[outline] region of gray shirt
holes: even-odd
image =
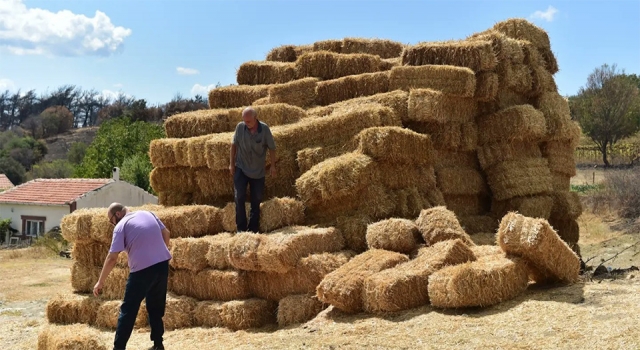
[[[236,160],[236,167],[242,170],[247,177],[257,179],[265,177],[265,169],[267,148],[271,150],[275,150],[276,146],[271,132],[267,124],[258,121],[257,132],[253,135],[243,121],[238,123],[236,127],[232,142],[237,147]]]

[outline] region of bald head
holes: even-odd
[[[257,112],[254,108],[250,107],[248,107],[244,109],[242,113],[243,121],[248,128],[250,129],[254,129],[257,125]]]
[[[120,203],[114,202],[108,208],[108,215],[113,215],[118,212],[122,211],[125,207],[125,206]]]
[[[252,107],[248,107],[243,110],[242,115],[243,119],[246,115],[248,117],[257,118],[257,111]]]

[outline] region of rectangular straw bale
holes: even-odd
[[[461,240],[451,240],[437,243],[429,247],[421,248],[416,258],[374,274],[365,279],[363,290],[363,307],[366,312],[376,313],[400,311],[424,305],[429,302],[428,285],[430,275],[448,265],[455,265],[475,260],[473,253]]]
[[[368,216],[364,215],[355,215],[353,216],[340,216],[336,218],[336,228],[340,230],[344,236],[346,248],[347,248],[359,253],[367,250],[366,234],[368,225],[372,222]]]
[[[316,296],[311,294],[298,294],[286,296],[278,302],[277,316],[277,322],[280,327],[284,327],[290,325],[304,323],[316,317],[321,311],[325,309],[327,305],[318,300]]]
[[[470,248],[477,260],[484,259],[492,259],[492,257],[497,255],[506,257],[506,254],[499,245],[492,244],[490,245],[477,245]]]
[[[156,216],[160,219],[171,233],[171,238],[190,237],[200,237],[208,234],[208,229],[209,225],[208,218],[203,207],[205,206],[195,205],[191,205],[187,206],[173,207],[156,212]]]
[[[306,293],[314,294],[317,286],[327,274],[335,270],[349,261],[356,254],[352,251],[345,250],[332,253],[321,253],[313,254],[299,260],[294,268],[285,273],[267,272],[251,271],[247,271],[251,293],[260,298],[276,301],[283,299],[288,295]]]
[[[488,169],[497,164],[507,161],[516,161],[525,158],[542,158],[542,153],[538,142],[534,141],[519,141],[505,142],[498,140],[495,142],[485,144],[477,148],[477,157],[483,169]]]
[[[380,70],[382,71],[386,71],[390,70],[394,67],[402,65],[402,62],[401,57],[393,57],[395,58],[382,59],[381,61]]]
[[[488,212],[491,205],[491,197],[488,195],[460,195],[450,194],[448,195],[444,195],[443,194],[447,209],[452,211],[458,216],[480,215]]]
[[[229,202],[223,209],[223,217],[222,222],[224,230],[230,232],[237,232],[236,219],[236,208],[234,202]],[[247,214],[247,219],[250,211],[250,203],[246,202],[245,205],[245,211]]]
[[[310,169],[296,180],[296,187],[299,197],[307,204],[319,203],[325,200],[349,197],[353,196],[360,190],[369,184],[375,181],[375,164],[372,158],[366,155],[355,153],[349,153],[323,161]]]
[[[400,89],[408,91],[412,89],[423,88],[428,89],[439,90],[446,94],[462,97],[466,97],[470,98],[474,96],[476,88],[476,80],[474,72],[470,69],[466,68],[446,65],[426,65],[422,66],[398,66],[391,69],[389,90],[393,90]]]
[[[434,168],[438,169],[446,167],[464,167],[476,169],[480,169],[478,158],[475,151],[461,151],[439,150],[433,150],[434,158]]]
[[[367,246],[371,249],[382,249],[407,254],[416,249],[417,245],[424,242],[418,229],[414,221],[406,219],[394,218],[383,220],[368,225],[366,234]]]
[[[37,350],[108,350],[101,340],[101,333],[97,330],[87,325],[81,324],[75,324],[71,325],[47,325],[38,333],[37,342]]]
[[[175,167],[173,168],[154,168],[151,172],[149,177],[151,186],[156,192],[169,192],[192,193],[198,189],[195,180],[195,169],[188,167]]]
[[[267,96],[270,85],[233,85],[211,89],[208,96],[209,107],[212,109],[223,108],[230,108],[245,107],[251,105],[254,101]]]
[[[496,23],[493,27],[493,29],[504,34],[509,37],[520,40],[526,40],[532,43],[537,48],[546,48],[550,47],[550,41],[547,33],[543,29],[524,19],[518,18],[512,18],[507,20]]]
[[[316,89],[319,79],[317,78],[303,78],[283,84],[275,84],[269,88],[269,100],[273,103],[284,103],[295,106],[302,107],[307,107],[315,104],[316,98]]]
[[[459,97],[446,94],[440,91],[429,89],[412,89],[409,94],[408,107],[409,119],[413,121],[438,122],[438,123],[455,122],[465,123],[473,121],[477,113],[477,108],[476,101],[472,98]]]
[[[179,206],[192,204],[195,202],[194,198],[193,193],[188,193],[169,191],[162,191],[158,193],[158,204],[169,207],[174,206]]]
[[[500,221],[491,216],[487,215],[473,215],[471,216],[458,216],[458,219],[465,232],[471,235],[482,233],[495,233],[497,230]]]
[[[492,205],[492,215],[497,218],[502,218],[509,212],[514,211],[528,217],[548,219],[550,216],[554,202],[552,197],[547,195],[534,195],[536,196],[516,197],[502,201],[493,200]]]
[[[544,66],[531,66],[532,76],[532,90],[530,94],[532,96],[538,96],[546,92],[557,92],[558,88],[552,74],[547,71]]]
[[[569,125],[571,122],[571,115],[568,100],[556,92],[544,92],[535,101],[535,107],[541,111],[545,117],[547,125],[547,136],[549,139],[556,140],[565,139],[574,140],[579,139],[580,135],[579,129],[573,128]]]
[[[558,72],[559,68],[556,56],[550,48],[540,48],[539,50],[544,60],[544,64],[545,68],[550,74],[554,74]]]
[[[526,158],[516,161],[509,161],[497,164],[491,168],[486,170],[487,181],[492,192],[494,200],[501,201],[515,197],[542,194],[552,192],[551,175],[546,158]]]
[[[171,241],[171,246],[170,250],[172,257],[170,264],[173,268],[181,269],[185,269],[196,272],[204,269],[208,267],[208,262],[206,258],[206,255],[210,247],[209,242],[207,238],[176,238]]]
[[[577,192],[563,191],[555,191],[550,194],[553,200],[553,205],[550,216],[555,217],[565,217],[569,218],[574,219],[578,218],[582,213],[583,209],[579,194]]]
[[[531,92],[533,88],[533,78],[531,69],[528,65],[522,64],[507,64],[504,65],[504,69],[500,77],[500,87],[504,89],[509,89],[517,93],[527,94]]]
[[[432,163],[432,149],[431,140],[428,135],[420,134],[408,129],[395,126],[388,126],[384,127],[376,127],[368,128],[362,131],[355,137],[355,141],[358,145],[358,152],[369,156],[377,161],[386,162],[390,162],[395,164],[404,163],[413,164],[417,166],[425,166]]]
[[[476,90],[474,95],[474,99],[478,101],[491,101],[495,99],[498,93],[499,87],[499,78],[498,74],[491,72],[477,72],[476,75]]]
[[[368,73],[347,76],[336,79],[327,80],[318,82],[316,90],[316,103],[322,106],[359,97],[372,95],[380,93],[385,93],[389,91],[389,71]]]
[[[220,316],[224,325],[231,330],[240,330],[254,328],[259,328],[271,324],[277,323],[277,304],[276,302],[255,298],[230,301],[223,304],[220,312]]]
[[[342,44],[343,44],[342,40],[336,39],[328,39],[330,40],[325,40],[314,42],[312,51],[327,51],[337,53],[341,53],[342,49]]]
[[[106,301],[100,305],[97,311],[97,316],[94,324],[98,327],[105,328],[112,330],[116,330],[122,302],[122,300],[113,300],[111,301]],[[148,315],[144,301],[140,306],[137,315],[134,326],[135,330],[141,328],[148,326]]]
[[[437,185],[443,195],[484,195],[489,193],[485,178],[481,171],[472,168],[458,167],[445,167],[436,171]]]
[[[225,301],[248,298],[251,294],[248,277],[245,271],[225,270],[205,269],[195,274],[191,288],[195,289],[196,293],[195,297],[204,300],[220,300]]]
[[[259,120],[271,127],[279,125],[284,125],[294,123],[307,117],[306,112],[298,106],[291,105],[286,103],[272,103],[267,105],[257,106],[253,106]],[[243,122],[242,115],[243,108],[238,108],[229,110],[229,123],[230,121],[229,131],[234,132],[238,123]],[[233,134],[229,134],[229,138],[232,138]]]
[[[191,138],[186,138],[178,139],[173,143],[174,155],[176,163],[175,166],[184,167],[191,166],[188,157],[189,145],[195,140],[207,139],[210,136],[203,136],[197,137]]]
[[[488,116],[484,116],[478,120],[478,130],[479,136],[478,141],[481,146],[489,143],[493,143],[499,140],[503,142],[524,141],[537,141],[542,139],[546,133],[546,122],[543,114],[530,105],[521,105],[510,107]]]
[[[499,89],[496,96],[493,100],[487,101],[479,101],[478,104],[479,113],[478,117],[490,115],[507,108],[519,105],[530,104],[533,102],[532,97],[519,93],[514,92],[509,89]]]
[[[158,168],[173,167],[177,165],[174,150],[174,145],[178,139],[172,138],[162,138],[150,141],[149,151],[149,155],[151,163],[153,167]]]
[[[86,266],[76,262],[72,265],[71,272],[71,282],[73,291],[80,293],[92,293],[94,285],[98,281],[101,270],[101,267]],[[130,270],[127,268],[114,267],[105,282],[102,292],[102,298],[110,300],[123,299],[127,279]]]
[[[84,208],[73,211],[73,213],[67,214],[62,218],[60,225],[61,229],[61,233],[64,239],[70,242],[88,242],[91,238],[90,234],[91,230],[92,218],[96,215],[104,215],[105,213],[104,208]]]
[[[225,163],[221,158],[224,158],[224,152],[226,152],[226,169],[228,170],[229,156],[233,137],[233,133],[221,133],[186,139],[187,143],[187,158],[189,166],[196,168],[208,167],[212,157],[221,163]],[[219,165],[211,170],[223,170],[222,166]],[[215,145],[216,147],[210,149],[209,145]],[[216,152],[210,155],[208,151]]]
[[[443,124],[434,122],[409,122],[407,127],[419,133],[428,134],[431,138],[432,143],[434,150],[464,151],[472,151],[476,149],[478,142],[478,129],[475,122],[464,123],[452,122],[447,122]]]
[[[185,138],[230,131],[229,126],[229,114],[227,109],[206,109],[176,114],[169,117],[165,120],[163,125],[168,138]]]
[[[295,64],[288,62],[260,61],[249,61],[240,65],[236,76],[238,85],[256,85],[271,84],[284,83],[295,80]]]
[[[218,198],[221,197],[233,197],[234,193],[234,189],[233,180],[228,169],[214,170],[207,168],[198,168],[195,172],[195,179],[198,187],[198,191],[205,195]]]
[[[297,57],[298,57],[305,53],[314,51],[314,46],[313,44],[309,44],[307,45],[299,45],[294,47],[294,51],[296,52]]]
[[[318,164],[327,159],[339,156],[342,154],[353,152],[356,148],[349,145],[336,144],[338,145],[334,145],[319,147],[305,148],[297,152],[296,161],[301,174],[303,174],[313,167],[314,165]]]
[[[523,293],[528,285],[527,263],[518,258],[509,258],[496,255],[468,263],[446,267],[432,274],[429,278],[428,289],[431,305],[438,308],[486,307],[512,299]]]
[[[370,103],[376,103],[391,108],[394,112],[397,118],[404,122],[408,120],[408,103],[407,103],[409,94],[407,91],[399,90],[395,90],[390,92],[377,94],[370,96],[361,97],[337,103],[327,106],[311,108],[308,112],[309,116],[323,117],[329,115],[335,110],[349,106],[360,105]]]
[[[342,41],[341,53],[362,53],[380,56],[383,59],[399,57],[402,53],[404,46],[402,43],[384,39],[349,38],[344,38]]]
[[[455,213],[442,206],[438,206],[421,211],[420,216],[416,219],[416,223],[427,245],[433,245],[438,242],[455,239],[460,239],[466,244],[470,246],[475,245],[467,233],[465,233],[456,217]]]
[[[48,323],[63,324],[71,324],[76,323],[93,324],[96,320],[98,308],[104,301],[91,295],[83,295],[67,293],[63,294],[57,294],[48,300],[45,311]]]
[[[517,40],[508,36],[501,32],[491,29],[471,35],[467,40],[480,40],[489,41],[492,43],[492,47],[498,61],[498,67],[502,62],[507,61],[511,63],[520,64],[524,62],[524,53],[521,46],[519,45]]]
[[[234,234],[225,232],[208,237],[209,249],[206,254],[206,259],[208,263],[208,266],[214,269],[223,270],[230,268],[229,260],[228,256],[229,252],[229,245],[233,238]]]
[[[377,163],[379,175],[378,178],[381,184],[390,190],[398,190],[411,187],[415,187],[422,192],[426,192],[435,189],[436,185],[436,176],[432,166],[423,166],[408,164],[395,164],[391,162]],[[398,174],[403,174],[403,176],[398,176]]]
[[[93,266],[102,266],[107,255],[108,255],[110,246],[104,243],[91,240],[92,241],[86,241],[78,242],[74,243],[71,253],[73,259],[78,262],[84,265]]]
[[[571,177],[567,175],[558,173],[553,173],[552,171],[551,176],[551,182],[553,191],[569,191],[571,186],[570,187],[571,181]]]
[[[260,232],[269,232],[283,227],[304,224],[304,203],[293,198],[287,197],[281,198],[273,198],[260,204],[261,211],[260,224]]]
[[[269,98],[269,96],[265,97],[264,97],[257,100],[252,103],[253,106],[258,106],[271,104],[271,102]]]
[[[174,296],[168,295],[166,302],[166,310],[163,319],[165,330],[169,331],[178,329],[194,327],[195,316],[194,312],[198,302],[192,298],[181,296]]]
[[[316,292],[319,299],[323,302],[330,304],[339,309],[345,312],[357,312],[362,310],[363,306],[363,289],[366,278],[378,272],[395,266],[409,260],[407,256],[399,253],[376,249],[372,249],[358,255],[339,268],[325,276],[318,286]]]
[[[580,267],[580,259],[558,235],[545,219],[528,218],[516,213],[509,213],[502,220],[498,231],[497,242],[506,253],[523,257],[533,266],[533,277],[536,282],[550,282],[555,281],[572,283],[578,280]]]
[[[408,187],[403,189],[394,191],[394,196],[393,196],[395,204],[394,216],[401,218],[405,218],[414,219],[419,215],[420,211],[426,208],[429,208],[434,205],[429,198],[429,193],[438,190],[434,189],[429,192],[420,191],[417,187]]]
[[[296,45],[281,45],[270,50],[266,57],[266,61],[283,62],[294,62],[297,58],[296,49]]]
[[[576,168],[575,147],[572,143],[572,141],[548,141],[542,145],[542,153],[544,157],[548,159],[550,170],[555,173],[564,174],[571,177],[576,176]]]
[[[197,303],[197,305],[194,311],[194,325],[198,327],[203,327],[207,328],[214,327],[224,327],[221,316],[222,306],[225,302],[215,301],[202,301]]]
[[[411,66],[434,65],[446,65],[467,67],[476,72],[483,71],[490,71],[496,68],[498,62],[490,41],[480,40],[472,41],[460,41],[430,42],[420,43],[416,45],[406,47],[402,54],[402,64]]]
[[[580,257],[580,251],[578,243],[580,236],[580,230],[579,225],[576,220],[568,217],[552,217],[549,221],[560,238]]]
[[[381,60],[379,56],[364,54],[341,54],[325,51],[318,51],[304,54],[298,58],[295,64],[298,78],[315,77],[325,80],[334,79],[351,75],[376,72],[380,71]]]

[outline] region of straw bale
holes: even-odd
[[[393,58],[383,59],[381,60],[380,69],[382,71],[386,71],[390,70],[394,67],[402,65],[402,61],[401,57],[395,57]]]
[[[502,256],[506,257],[506,255],[502,249],[499,245],[492,244],[490,245],[477,245],[470,248],[474,255],[478,260],[487,258],[490,259],[494,256]]]
[[[325,51],[318,51],[301,55],[297,60],[295,64],[298,78],[315,77],[325,80],[334,79],[351,75],[367,73],[372,73],[380,71],[381,60],[379,56],[364,54],[342,54]]]
[[[103,301],[90,295],[66,294],[58,294],[49,299],[46,306],[46,318],[49,323],[62,324],[71,324],[75,323],[92,324],[96,321],[97,311]]]
[[[553,191],[569,191],[571,186],[570,187],[571,181],[571,177],[567,175],[558,173],[551,172],[551,179],[552,187]]]
[[[408,260],[407,256],[399,253],[376,249],[372,249],[358,255],[339,268],[325,276],[316,289],[316,294],[321,301],[330,304],[343,311],[348,312],[357,312],[362,310],[363,306],[363,289],[366,278],[378,272],[395,266]]]
[[[465,233],[454,213],[443,206],[438,206],[421,211],[420,216],[416,219],[416,223],[427,245],[433,245],[438,242],[455,239],[461,239],[466,245],[473,246],[474,244],[469,235]]]
[[[192,287],[196,293],[195,297],[204,300],[221,300],[225,301],[248,298],[251,294],[248,277],[245,271],[205,269],[194,275]]]
[[[268,105],[272,103],[269,97],[270,96],[267,96],[254,101],[252,104],[252,106],[257,106]]]
[[[549,167],[552,172],[560,174],[564,174],[570,177],[576,176],[576,167],[575,148],[572,144],[572,141],[548,141],[542,145],[542,155],[549,160]]]
[[[502,142],[525,141],[537,141],[542,139],[546,133],[546,122],[543,114],[530,105],[520,105],[518,106],[510,107],[491,115],[481,117],[478,121],[478,141],[480,145],[496,142],[497,139]]]
[[[460,265],[446,267],[434,273],[429,277],[428,292],[431,303],[434,307],[441,308],[485,307],[497,304],[504,301],[512,299],[524,292],[528,285],[527,265],[523,260],[516,258],[509,258],[496,255]]]
[[[528,65],[522,64],[505,64],[503,71],[500,77],[501,79],[501,87],[512,90],[513,92],[527,94],[533,89],[533,81],[532,70]]]
[[[194,327],[194,313],[197,303],[194,299],[182,296],[174,297],[176,296],[167,295],[165,315],[164,315],[163,319],[165,330],[169,331],[178,329]]]
[[[288,226],[304,224],[304,204],[300,201],[294,199],[294,198],[285,197],[283,198],[273,198],[264,202],[260,206],[261,211],[260,230],[262,232],[268,232]]]
[[[445,204],[448,209],[456,214],[456,216],[466,216],[481,215],[489,211],[491,203],[491,199],[489,195],[466,195],[446,194],[448,195],[443,195]]]
[[[356,148],[349,145],[338,144],[329,146],[306,148],[297,152],[296,161],[301,174],[303,174],[316,165],[330,158],[336,157],[342,154],[353,152]]]
[[[356,253],[352,251],[345,250],[332,253],[323,253],[313,254],[299,260],[294,268],[285,273],[250,271],[247,272],[251,293],[257,297],[269,300],[277,301],[282,299],[289,295],[307,293],[315,294],[315,290],[318,285],[327,274],[335,270],[349,261]]]
[[[156,212],[157,217],[160,219],[170,232],[172,239],[183,237],[200,237],[208,234],[209,222],[209,217],[205,209],[208,206],[196,205],[187,205],[189,206],[172,207]]]
[[[535,46],[534,44],[527,40],[518,40],[518,44],[522,49],[525,57],[524,60],[524,64],[528,65],[531,67],[538,67],[544,65],[544,59],[539,50]]]
[[[308,45],[300,45],[295,47],[294,50],[296,52],[296,56],[298,57],[305,53],[312,52],[314,49],[314,45],[312,44]]]
[[[233,85],[229,86],[221,87],[210,90],[208,96],[209,107],[212,109],[223,108],[236,108],[251,105],[254,101],[267,96],[270,85]]]
[[[477,108],[475,100],[471,98],[452,96],[436,90],[428,89],[412,89],[409,94],[408,107],[409,119],[413,121],[438,122],[438,123],[455,122],[465,123],[473,121],[477,113]]]
[[[476,80],[474,72],[467,68],[444,65],[425,65],[423,66],[398,66],[391,69],[389,90],[394,90],[398,89],[407,90],[421,88],[439,90],[446,94],[462,97],[474,97],[476,86]]]
[[[61,233],[64,239],[70,242],[86,242],[91,239],[90,232],[91,230],[92,218],[97,215],[104,215],[105,213],[104,208],[83,208],[73,211],[75,212],[63,216],[60,226],[61,228]]]
[[[436,171],[437,185],[443,195],[485,195],[489,193],[487,185],[483,175],[480,171],[472,168],[458,167],[444,167]]]
[[[498,93],[499,87],[499,78],[498,74],[491,72],[477,72],[476,75],[476,88],[474,96],[474,99],[478,101],[491,101],[495,99]]]
[[[295,62],[297,58],[296,46],[292,45],[281,45],[283,46],[276,47],[270,50],[266,57],[266,61],[287,62]]]
[[[176,139],[173,145],[173,149],[175,160],[176,162],[174,166],[186,167],[190,166],[188,155],[189,145],[195,140],[199,140],[208,138],[210,136],[200,136],[200,137]]]
[[[349,38],[344,38],[342,41],[342,47],[340,52],[345,54],[352,53],[361,53],[375,55],[379,56],[384,59],[399,57],[402,53],[404,46],[402,43],[389,40],[381,39],[350,38]]]
[[[347,76],[336,79],[322,81],[317,83],[316,94],[316,103],[322,106],[359,97],[374,95],[380,93],[385,93],[389,91],[389,71],[368,73]]]
[[[184,138],[231,131],[229,128],[229,115],[228,110],[222,109],[205,110],[207,109],[176,114],[169,117],[165,120],[163,125],[165,129],[168,138]]]
[[[269,88],[269,100],[273,103],[284,103],[301,107],[307,107],[315,104],[316,96],[316,89],[319,79],[315,78],[305,78],[282,84],[278,84],[274,85]]]
[[[341,53],[342,51],[342,40],[335,39],[331,39],[329,40],[325,40],[314,42],[312,51],[327,51],[337,53]]]
[[[408,127],[416,132],[430,135],[434,150],[464,151],[472,151],[476,149],[478,141],[478,128],[474,122],[465,123],[453,122],[448,122],[443,124],[435,122],[409,122]]]
[[[304,323],[312,319],[319,314],[322,310],[326,308],[326,304],[319,301],[315,295],[303,294],[299,294],[295,295],[290,295],[280,300],[278,304],[277,315],[277,322],[280,327],[284,327],[290,325]]]
[[[384,163],[377,163],[379,183],[390,190],[399,190],[412,187],[416,188],[420,191],[425,193],[434,190],[436,186],[436,176],[432,166],[422,166],[410,164],[397,164],[390,162],[386,162]],[[402,174],[402,176],[398,176],[398,174]]]
[[[391,218],[367,225],[366,239],[369,249],[382,249],[407,254],[415,250],[418,244],[422,242],[422,238],[418,229],[414,222],[410,220],[397,218]]]
[[[155,139],[150,142],[149,151],[149,155],[151,163],[153,167],[158,168],[173,167],[177,165],[177,163],[174,151],[174,146],[178,139],[172,138],[163,138],[161,139]]]
[[[194,311],[194,325],[200,327],[223,327],[224,325],[221,316],[222,307],[225,302],[215,301],[202,301],[197,303],[197,305]]]
[[[547,124],[547,137],[553,140],[560,140],[564,139],[576,141],[580,138],[581,130],[572,125],[570,109],[568,101],[557,92],[544,92],[535,100],[535,107],[541,111],[545,117]]]
[[[288,62],[258,61],[251,61],[241,64],[237,72],[237,83],[240,85],[258,85],[284,83],[295,80],[295,64]]]
[[[433,162],[431,141],[429,136],[417,133],[411,130],[395,126],[389,126],[385,127],[376,127],[368,128],[362,131],[355,137],[355,141],[358,145],[358,152],[369,156],[377,161],[390,162],[396,164],[404,163],[411,164],[418,166],[425,166]]]
[[[521,141],[503,142],[499,141],[496,142],[485,144],[477,148],[477,157],[483,169],[488,169],[497,164],[507,161],[515,161],[526,158],[542,158],[542,151],[537,141]]]
[[[580,252],[579,248],[578,243],[580,236],[580,230],[579,225],[576,220],[568,217],[554,217],[549,219],[549,223],[553,226],[559,237],[580,257]]]
[[[394,191],[394,201],[396,205],[394,212],[394,216],[401,218],[406,218],[413,219],[417,217],[422,209],[429,208],[435,204],[430,201],[430,192],[439,192],[436,188],[426,193],[424,191],[420,191],[417,187],[409,187]],[[439,196],[441,196],[440,192]]]
[[[42,329],[38,335],[37,346],[37,350],[107,350],[107,348],[101,341],[101,335],[99,331],[83,324],[75,324],[71,325],[47,325]]]
[[[208,168],[198,168],[195,173],[195,178],[198,189],[202,194],[213,197],[228,197],[232,198],[234,194],[234,190],[233,179],[230,174],[228,169],[226,170],[212,170]]]
[[[498,62],[490,41],[480,40],[472,41],[425,42],[412,46],[406,47],[402,54],[402,61],[403,65],[417,66],[428,65],[449,65],[454,66],[467,67],[476,72],[494,70]]]
[[[343,234],[345,241],[345,245],[347,248],[357,252],[364,252],[367,248],[366,235],[368,226],[371,222],[371,219],[365,215],[357,215],[353,216],[340,216],[336,218],[336,227]]]
[[[498,61],[498,66],[502,63],[506,61],[517,64],[524,63],[524,53],[521,46],[519,45],[517,40],[508,36],[501,32],[493,29],[492,29],[471,35],[467,40],[479,40],[490,41],[494,52]]]
[[[488,183],[493,195],[493,199],[499,201],[506,200],[514,197],[535,195],[548,193],[552,191],[551,175],[546,158],[526,158],[516,161],[509,161],[497,164],[491,168],[486,170]]]
[[[228,259],[229,245],[232,241],[234,234],[232,233],[224,232],[206,238],[209,244],[209,248],[206,254],[206,259],[208,263],[208,266],[214,269],[223,270],[230,268],[229,260]]]
[[[92,293],[94,285],[98,281],[101,270],[101,267],[86,266],[76,262],[72,265],[71,272],[71,282],[73,291],[80,293]],[[123,299],[125,288],[129,272],[128,268],[114,267],[104,283],[104,287],[102,291],[102,297],[105,299],[112,300]]]
[[[550,216],[553,217],[564,217],[572,219],[577,219],[582,213],[583,209],[579,194],[577,192],[561,191],[555,191],[550,194],[553,199],[553,205]]]
[[[220,316],[224,325],[231,330],[240,330],[254,328],[259,328],[269,324],[275,324],[277,321],[276,317],[277,313],[277,304],[276,302],[255,298],[230,301],[223,304],[220,312]]]
[[[493,29],[504,34],[509,37],[520,40],[526,40],[532,43],[537,48],[550,48],[550,41],[547,33],[543,29],[524,19],[516,18],[512,18],[507,20],[496,23],[493,27]]]
[[[230,232],[237,232],[236,219],[236,208],[234,202],[229,202],[223,209],[223,217],[222,222],[224,230]],[[247,219],[250,211],[250,203],[246,202],[245,205],[245,211],[247,214]]]
[[[114,300],[112,301],[106,301],[100,305],[97,311],[97,316],[94,324],[98,327],[116,330],[122,301],[118,300]],[[138,311],[134,327],[136,329],[142,328],[148,326],[148,315],[144,301]]]
[[[158,203],[162,205],[167,207],[176,206],[188,205],[193,203],[193,193],[187,193],[168,191],[162,191],[158,193]]]
[[[559,70],[559,68],[557,60],[553,52],[550,48],[540,48],[539,50],[544,60],[545,65],[545,69],[551,74],[556,74]]]
[[[213,149],[217,152],[214,156],[219,157],[223,157],[223,154],[218,152],[226,152],[226,168],[228,171],[229,155],[231,146],[231,142],[233,137],[233,133],[220,133],[216,134],[208,135],[186,139],[185,140],[185,148],[187,156],[187,165],[196,168],[208,167],[209,156],[206,152],[207,144],[214,144],[218,146]],[[217,168],[213,168],[213,170],[223,170],[221,166]],[[222,163],[225,162],[220,159],[218,160]]]
[[[185,167],[177,167],[173,168],[154,168],[150,174],[150,183],[155,192],[170,192],[191,193],[198,189],[195,180],[195,172],[193,168]]]
[[[496,97],[490,101],[478,101],[479,116],[483,116],[490,115],[507,108],[520,105],[530,104],[533,102],[530,96],[512,91],[511,89],[504,88],[498,90]]]
[[[78,262],[84,265],[93,266],[102,266],[109,251],[110,246],[104,243],[91,240],[92,241],[83,241],[74,243],[71,253],[73,259]]]
[[[429,303],[428,286],[429,276],[445,266],[461,264],[466,262],[475,260],[473,253],[461,240],[452,240],[438,243],[429,247],[421,248],[416,258],[374,274],[365,279],[363,290],[363,307],[366,312],[376,313],[401,311]]]
[[[171,248],[170,250],[172,257],[170,264],[173,268],[181,269],[185,269],[196,272],[204,269],[208,267],[208,263],[206,256],[210,246],[209,242],[207,238],[176,238],[171,241]]]
[[[260,106],[254,106],[254,109],[257,113],[257,118],[266,124],[270,127],[294,123],[307,117],[306,112],[300,107],[284,103],[271,103],[271,104]],[[228,111],[230,124],[229,131],[235,131],[237,124],[243,121],[242,116],[243,107],[237,109],[231,109]],[[229,140],[231,140],[233,134],[229,134]]]
[[[497,230],[500,221],[491,216],[487,215],[473,215],[471,216],[458,216],[458,219],[461,225],[467,234],[472,235],[479,233],[495,233]]]
[[[531,67],[533,80],[531,96],[538,96],[546,92],[557,92],[558,88],[552,74],[547,71],[544,66],[535,66]]]
[[[348,153],[337,157],[328,159],[310,169],[296,180],[296,188],[299,195],[306,204],[312,204],[321,202],[330,199],[350,197],[354,196],[358,191],[375,181],[375,164],[372,158],[366,155],[355,153]]]
[[[498,218],[502,218],[509,212],[514,211],[528,217],[536,218],[549,219],[554,202],[553,197],[546,195],[535,195],[537,196],[517,197],[502,201],[493,201],[491,210],[494,217]]]
[[[535,282],[541,282],[545,281],[574,282],[578,279],[580,267],[580,260],[567,244],[563,242],[546,220],[529,218],[516,213],[509,213],[502,220],[498,232],[497,240],[502,249],[507,253],[522,257],[528,261],[533,267]]]
[[[316,107],[307,111],[310,116],[323,117],[329,115],[338,109],[345,108],[345,107],[372,103],[376,103],[390,108],[394,111],[397,118],[404,122],[408,120],[408,99],[409,93],[402,90],[396,90],[386,93],[377,94],[370,96],[361,97],[333,104],[328,106]]]
[[[434,157],[434,167],[436,170],[441,168],[448,167],[463,167],[476,169],[480,169],[478,158],[475,151],[465,151],[435,150],[433,151]]]

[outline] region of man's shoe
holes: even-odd
[[[151,347],[147,350],[165,350],[165,349],[163,345],[157,346],[155,345]]]

